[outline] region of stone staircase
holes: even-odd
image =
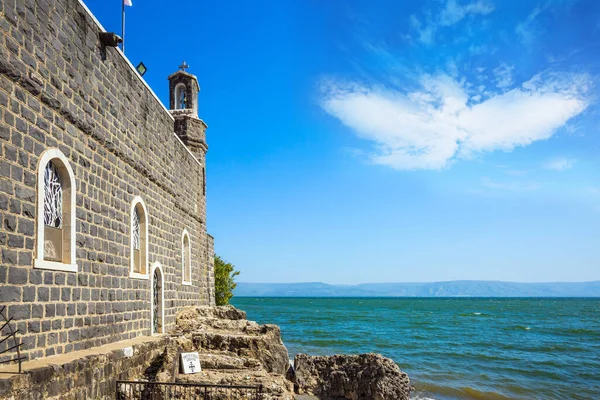
[[[260,325],[253,321],[247,321],[245,312],[231,307],[197,307],[184,309],[177,316],[176,330],[170,334],[176,339],[169,345],[155,371],[150,371],[148,378],[160,381],[169,381],[231,385],[240,385],[263,386],[263,399],[294,400],[293,384],[285,378],[289,365],[288,353],[281,339],[279,327],[272,325]],[[202,371],[191,375],[178,374],[178,356],[179,352],[198,352]]]

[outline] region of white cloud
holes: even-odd
[[[590,78],[584,75],[558,75],[545,74],[535,76],[521,86],[502,93],[492,93],[482,101],[473,101],[477,93],[469,93],[464,84],[447,75],[422,75],[418,89],[408,92],[401,92],[381,87],[369,87],[356,82],[342,83],[332,80],[323,82],[321,104],[322,108],[354,131],[358,136],[374,143],[375,149],[370,158],[372,162],[403,170],[420,169],[442,169],[458,158],[467,158],[478,153],[499,150],[509,151],[550,137],[571,118],[581,113],[589,105],[586,96]]]
[[[557,171],[561,171],[572,168],[576,160],[569,159],[562,157],[561,158],[557,158],[549,161],[547,162],[543,165],[544,168]]]
[[[461,5],[457,0],[448,0],[439,15],[439,23],[443,26],[449,26],[457,23],[470,14],[475,15],[479,14],[482,15],[486,15],[490,13],[495,9],[491,1],[481,0],[472,1]]]
[[[426,45],[430,45],[434,42],[436,33],[440,27],[446,27],[454,25],[470,15],[486,15],[490,13],[494,10],[494,6],[490,0],[477,0],[462,2],[455,0],[447,0],[442,9],[432,17],[428,16],[427,23],[423,24],[415,15],[411,15],[410,20],[412,26],[418,33],[417,37],[418,41]]]
[[[499,88],[506,88],[512,85],[513,83],[512,71],[514,70],[514,66],[510,66],[506,64],[502,64],[493,70],[494,75],[496,80],[496,86]]]

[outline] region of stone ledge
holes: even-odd
[[[114,383],[116,379],[127,379],[140,375],[164,349],[171,339],[167,336],[141,336],[134,339],[112,343],[91,349],[78,351],[25,362],[22,365],[24,373],[20,374],[15,373],[16,365],[7,365],[0,367],[0,399],[36,399],[41,398],[50,399],[56,396],[61,399],[68,395],[75,398],[80,398],[84,395],[91,398],[114,398]]]

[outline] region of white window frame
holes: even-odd
[[[190,236],[187,230],[188,229],[184,229],[182,234],[181,241],[182,270],[182,285],[192,285],[192,274],[191,251],[191,241]],[[185,281],[185,275],[186,263],[189,263],[189,281]],[[188,240],[188,245],[187,254],[185,254],[185,240],[186,236]]]
[[[148,280],[150,276],[148,264],[149,264],[148,259],[149,238],[148,234],[149,216],[146,206],[143,200],[140,196],[135,196],[131,203],[129,225],[130,235],[129,233],[130,251],[130,269],[129,278],[142,279]],[[138,204],[140,204],[143,210],[144,216],[144,222],[143,227],[141,227],[140,235],[144,234],[145,244],[145,269],[146,273],[142,274],[134,271],[134,256],[133,239],[132,222],[135,209]]]
[[[164,272],[161,263],[156,261],[151,265],[150,280],[150,332],[152,336],[160,335],[166,332],[165,326],[164,311],[165,307],[164,298],[164,293],[165,289],[164,284]],[[154,278],[156,268],[160,270],[161,282],[161,300],[160,298],[161,310],[162,332],[153,332],[154,326],[154,300],[153,302]]]
[[[76,190],[76,183],[74,173],[67,158],[58,148],[51,148],[43,152],[40,157],[38,165],[37,178],[37,246],[36,257],[34,260],[34,268],[70,272],[78,272],[78,267],[76,261]],[[70,229],[70,259],[68,263],[56,261],[44,260],[45,231],[44,226],[44,204],[45,198],[44,175],[47,164],[53,160],[59,160],[62,165],[61,170],[66,170],[68,176],[70,187],[70,195],[68,199],[63,197],[63,201],[69,201],[68,208],[70,222],[70,226],[64,226],[63,229]],[[60,176],[63,181],[66,177]],[[63,210],[66,209],[63,202]]]

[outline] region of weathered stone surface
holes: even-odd
[[[231,306],[221,307],[203,307],[187,308],[177,314],[177,328],[188,339],[187,346],[191,351],[198,350],[224,352],[259,360],[264,369],[269,372],[285,375],[289,362],[289,358],[287,350],[283,344],[279,327],[275,325],[260,325],[253,321],[245,320],[246,313]]]
[[[177,327],[181,330],[186,331],[190,331],[199,328],[201,323],[205,322],[205,318],[216,318],[230,320],[246,320],[246,312],[238,309],[230,305],[226,306],[210,307],[189,307],[184,309],[177,313],[176,318]]]
[[[201,383],[228,385],[263,386],[263,400],[294,400],[293,383],[285,379],[284,375],[274,370],[282,370],[279,360],[284,359],[287,364],[287,351],[281,340],[279,329],[259,325],[252,321],[245,320],[245,313],[230,306],[213,308],[203,307],[192,307],[182,310],[177,316],[177,329],[173,331],[162,353],[149,362],[149,366],[139,378],[146,381]],[[192,375],[179,374],[179,356],[180,352],[199,352],[202,371]]]
[[[186,125],[175,124],[175,118],[152,93],[121,53],[112,48],[102,49],[98,37],[102,29],[80,2],[69,0],[0,0],[0,24],[3,35],[0,44],[0,234],[0,301],[11,307],[7,310],[21,328],[20,333],[24,338],[21,354],[30,359],[96,347],[108,343],[151,334],[151,280],[130,278],[131,204],[136,195],[143,199],[150,217],[148,239],[148,270],[156,261],[161,264],[164,277],[164,319],[160,322],[166,332],[175,327],[175,313],[183,307],[214,304],[213,239],[206,231],[206,198],[205,185],[206,125],[194,115],[184,117]],[[60,149],[74,173],[76,198],[75,203],[74,237],[77,273],[34,269],[37,252],[37,213],[41,205],[37,193],[40,155],[50,149]],[[191,285],[182,284],[181,236],[185,228],[190,235]],[[198,83],[187,95],[197,111]],[[195,82],[188,73],[187,82],[178,78],[174,84]],[[0,354],[0,363],[13,354]],[[36,289],[23,289],[29,283]]]
[[[26,373],[12,375],[0,374],[0,400],[53,400],[88,399],[111,400],[115,399],[116,379],[127,380],[141,377],[162,354],[172,339],[168,337],[150,339],[146,338],[142,341],[138,339],[124,344],[122,348],[111,349],[102,347],[91,353],[84,351],[80,353],[73,353],[73,358],[47,358],[48,362],[37,366],[35,361],[25,364]]]
[[[282,376],[278,374],[269,373],[263,370],[207,370],[200,374],[182,376],[177,380],[182,382],[197,383],[207,383],[225,385],[244,385],[257,386],[262,385],[263,389],[263,400],[293,400],[295,397],[293,390],[293,384]]]
[[[400,370],[398,366],[391,360],[380,355],[371,353],[358,355],[310,356],[303,354],[298,354],[294,360],[295,377],[297,385],[300,391],[317,396],[320,400],[337,400],[341,399],[358,400],[408,400],[411,389],[408,375]]]
[[[310,357],[302,354],[295,358],[296,374],[284,375],[289,364],[287,349],[282,344],[278,326],[260,325],[242,318],[245,313],[232,307],[190,307],[177,314],[177,328],[169,335],[153,338],[141,337],[128,344],[111,347],[93,354],[84,353],[70,360],[47,358],[48,363],[28,370],[26,374],[13,376],[4,383],[0,375],[0,400],[29,399],[61,400],[86,398],[107,400],[115,398],[116,380],[198,383],[225,385],[262,386],[263,400],[340,400],[345,399],[406,400],[410,391],[409,380],[391,360],[375,354],[354,356]],[[179,353],[192,351],[199,352],[202,370],[192,375],[179,374]],[[57,335],[52,331],[46,334],[49,341]],[[40,331],[40,324],[31,324],[35,331]],[[294,386],[298,387],[301,393],[294,393]],[[79,334],[85,330],[73,330]]]

